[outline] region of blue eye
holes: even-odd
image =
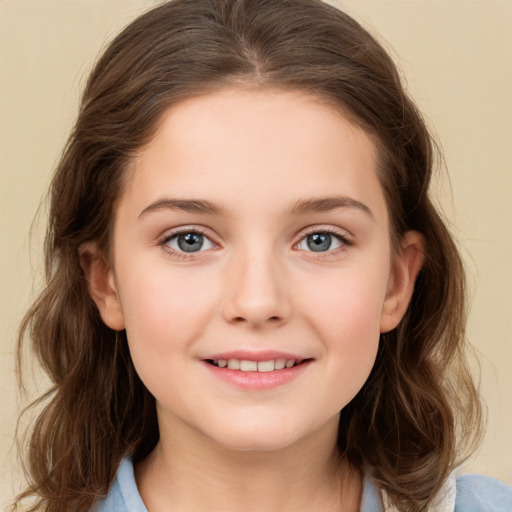
[[[184,232],[172,235],[164,241],[164,245],[165,245],[178,252],[192,253],[210,249],[213,248],[213,244],[209,238],[198,232],[191,231],[189,232]]]
[[[312,233],[304,237],[299,243],[297,247],[302,250],[317,252],[324,252],[331,251],[346,245],[346,240],[339,235],[332,234],[327,232],[319,232],[315,233]]]

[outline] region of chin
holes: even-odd
[[[216,433],[210,432],[210,437],[225,449],[240,452],[248,452],[252,451],[267,452],[283,450],[295,444],[305,437],[312,433],[309,429],[281,421],[277,421],[277,418],[273,418],[268,421],[253,422],[254,420],[247,422],[230,422],[229,425],[220,425]]]

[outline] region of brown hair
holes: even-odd
[[[137,376],[130,358],[125,333],[106,328],[89,294],[79,259],[79,246],[93,240],[107,253],[116,202],[122,191],[123,173],[136,151],[151,137],[162,113],[177,101],[231,84],[241,84],[306,91],[341,109],[372,136],[379,149],[379,173],[390,213],[395,244],[407,230],[419,230],[426,238],[427,256],[407,314],[396,329],[383,335],[373,372],[354,400],[341,411],[339,449],[355,467],[372,467],[373,476],[402,511],[424,511],[458,459],[465,454],[479,434],[480,406],[464,357],[465,297],[464,271],[456,246],[427,194],[434,164],[433,141],[418,111],[405,92],[393,62],[377,41],[352,18],[319,0],[172,0],[139,17],[116,37],[95,66],[84,91],[79,116],[51,185],[49,226],[46,241],[46,287],[21,324],[18,359],[26,337],[54,385],[39,402],[46,405],[32,428],[26,468],[32,483],[19,499],[35,496],[38,502],[30,509],[88,511],[109,489],[121,458],[129,453],[136,461],[144,458],[159,440],[154,400]]]

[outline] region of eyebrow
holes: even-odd
[[[139,219],[148,214],[149,213],[162,210],[178,210],[190,213],[221,215],[226,214],[226,210],[211,202],[206,200],[178,199],[164,198],[154,202],[142,210],[142,211],[139,215]]]
[[[371,219],[375,220],[375,216],[369,207],[363,203],[353,198],[342,196],[334,196],[330,197],[326,197],[298,200],[289,213],[293,215],[324,212],[342,208],[355,208],[367,214]]]
[[[369,207],[363,203],[350,197],[338,196],[307,199],[297,201],[290,211],[290,215],[298,215],[310,213],[319,213],[342,208],[355,208],[361,210],[375,220],[375,216]],[[216,215],[227,215],[227,210],[207,200],[189,199],[180,199],[164,198],[154,202],[142,210],[139,215],[139,219],[152,212],[164,210],[176,210],[193,213]]]

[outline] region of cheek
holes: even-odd
[[[379,271],[374,272],[367,268],[365,272],[341,271],[323,280],[317,281],[317,286],[301,290],[300,296],[307,305],[307,316],[308,328],[322,343],[328,367],[327,372],[333,378],[333,389],[338,390],[341,407],[347,404],[361,388],[371,372],[379,346],[381,313],[387,286],[387,274]]]
[[[126,330],[131,357],[137,372],[149,391],[160,401],[173,403],[180,398],[181,390],[186,389],[189,397],[194,384],[190,380],[195,362],[193,355],[194,344],[201,335],[210,320],[213,310],[214,299],[203,281],[178,272],[171,275],[165,264],[162,268],[154,266],[142,274],[136,275],[128,272],[119,278],[124,286],[119,290],[125,320]]]
[[[336,270],[321,276],[316,276],[315,286],[304,286],[295,291],[303,303],[307,303],[311,321],[323,326],[330,331],[337,331],[341,334],[350,332],[361,333],[380,332],[380,319],[386,293],[388,281],[387,273],[379,269],[363,268],[358,269],[352,268]]]
[[[127,271],[128,278],[119,280],[123,283],[120,294],[128,338],[133,351],[137,351],[138,347],[151,348],[151,351],[145,351],[145,357],[159,357],[164,354],[179,350],[192,344],[212,315],[214,310],[215,299],[212,294],[212,289],[204,280],[185,272],[170,273],[165,265],[160,268],[155,266],[142,274],[133,276]]]

